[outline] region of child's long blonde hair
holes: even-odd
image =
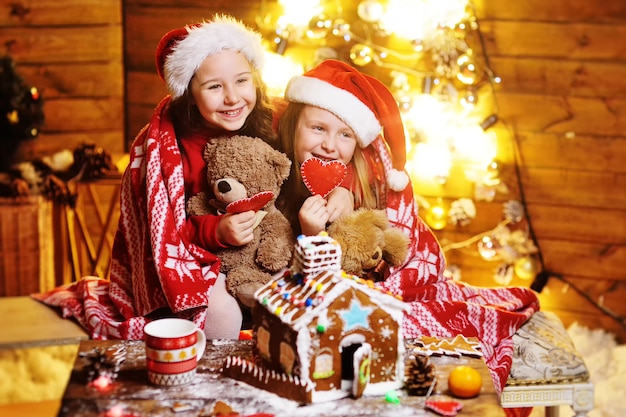
[[[296,233],[300,234],[300,227],[298,213],[304,201],[310,194],[301,177],[300,168],[295,152],[295,145],[297,124],[302,111],[308,104],[289,102],[280,118],[278,133],[278,143],[273,144],[276,148],[285,153],[292,161],[291,172],[289,178],[283,185],[281,193],[277,200],[276,205],[288,219]],[[351,187],[355,200],[355,208],[363,207],[370,208],[379,208],[380,204],[379,194],[368,169],[368,164],[362,151],[357,144],[351,163],[355,173]]]

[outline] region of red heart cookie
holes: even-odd
[[[226,206],[226,212],[231,214],[240,213],[251,210],[258,211],[271,201],[275,194],[271,191],[263,191],[253,196],[234,201],[230,203]]]
[[[443,416],[453,416],[457,415],[462,408],[463,404],[457,401],[453,401],[427,400],[425,403],[425,407]]]
[[[324,161],[318,158],[313,157],[304,161],[301,166],[301,175],[306,186],[313,195],[320,195],[324,198],[339,185],[340,185],[347,175],[347,166],[342,162],[337,160],[331,161]]]

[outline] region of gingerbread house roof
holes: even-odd
[[[275,278],[258,290],[255,295],[257,301],[271,313],[278,317],[285,323],[297,331],[307,325],[323,311],[338,297],[351,289],[364,292],[370,299],[391,315],[396,322],[401,323],[406,304],[399,298],[376,287],[373,282],[346,273],[340,269],[341,248],[338,243],[325,233],[315,236],[299,236],[294,257],[294,266],[282,276]]]

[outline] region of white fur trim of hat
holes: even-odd
[[[223,50],[233,50],[241,52],[255,68],[259,70],[263,68],[264,53],[261,35],[234,18],[227,16],[216,16],[213,20],[200,23],[200,24],[186,27],[188,34],[173,45],[171,52],[166,56],[164,64],[164,77],[169,91],[173,98],[181,97],[188,87],[190,81],[197,70],[205,59]]]
[[[285,98],[290,101],[302,103],[315,106],[329,111],[346,123],[355,133],[362,148],[370,145],[381,132],[382,128],[378,122],[376,116],[369,107],[353,94],[319,78],[304,76],[293,76],[285,90]]]

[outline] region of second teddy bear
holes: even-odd
[[[382,262],[394,267],[403,263],[407,255],[410,240],[402,231],[391,226],[384,210],[378,210],[361,208],[351,213],[341,216],[329,226],[327,231],[329,235],[339,242],[342,249],[342,269],[350,274],[365,278],[370,278],[377,281],[385,278],[375,271],[379,270]]]

